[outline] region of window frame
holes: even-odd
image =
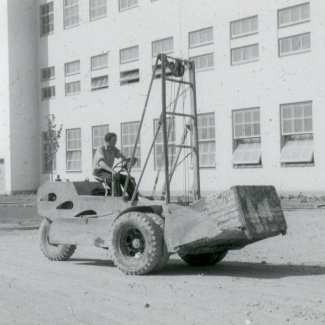
[[[163,146],[162,147],[162,155],[164,152],[164,148],[163,141],[158,143],[157,142],[158,135],[156,139],[156,140],[154,144],[154,170],[158,170],[159,167],[157,161],[157,155],[156,157],[157,151],[157,144]],[[174,140],[172,141],[168,141],[169,144],[175,144],[176,146],[176,126],[175,119],[172,117],[168,118],[166,118],[167,130],[168,128],[168,124],[169,120],[172,120],[173,129],[171,130],[171,134],[174,133]],[[173,156],[173,160],[168,159],[169,166],[167,167],[171,168],[175,158],[176,158],[176,147],[169,147],[168,150],[171,149],[173,152],[171,156],[169,153],[169,158]],[[153,136],[155,135],[158,125],[160,118],[157,118],[153,119]],[[164,170],[164,161],[162,161],[161,166],[161,170]],[[159,132],[163,132],[162,127],[163,129],[163,125],[162,124],[158,133],[159,136]]]
[[[77,4],[69,5],[68,7],[65,2],[69,0],[64,0],[63,13],[63,22],[64,30],[66,30],[80,25],[80,21],[79,0],[75,0],[77,1]],[[74,6],[78,6],[78,16],[77,23],[67,26],[66,23],[67,15],[66,13],[67,9],[74,7]],[[70,18],[72,17],[67,17]]]
[[[199,125],[199,121],[197,126],[198,130],[198,142],[199,150],[198,148],[199,154],[199,161],[200,159],[199,166],[201,168],[215,168],[216,166],[216,125],[215,120],[216,116],[215,112],[206,112],[208,113],[203,113],[197,114],[197,117],[213,115],[213,119],[214,123],[213,128],[214,126],[214,139],[211,138],[207,139],[200,139],[200,130],[204,128],[200,126]],[[213,154],[214,154],[214,163],[212,164],[202,165],[201,162],[202,152],[200,148],[200,144],[204,144],[205,143],[214,143],[215,150]],[[212,127],[211,125],[207,125],[206,128],[210,128]]]
[[[311,34],[310,32],[306,32],[306,33],[299,34],[281,38],[278,39],[278,55],[280,58],[293,55],[300,54],[304,53],[311,52]],[[281,41],[285,40],[286,39],[291,39],[297,37],[301,37],[304,35],[309,35],[309,41],[310,47],[306,49],[299,49],[301,50],[287,52],[284,54],[281,53]],[[291,43],[291,48],[292,46],[292,41]]]
[[[44,100],[49,100],[55,98],[56,94],[55,86],[50,86],[46,87],[42,87],[41,90],[41,98],[42,102]],[[51,93],[51,95],[48,97],[44,97],[44,91],[48,91],[49,89]],[[52,93],[53,93],[54,93],[53,96]]]
[[[92,126],[92,156],[93,158],[96,152],[97,148],[104,144],[105,144],[105,136],[109,131],[109,124],[105,124],[101,125],[96,125]],[[100,136],[96,137],[94,135],[94,131],[96,128],[103,129],[105,128],[105,134],[103,135],[101,134]],[[94,140],[97,139],[101,139],[103,140],[99,146],[95,147],[94,144]]]
[[[280,9],[278,9],[277,14],[278,26],[279,30],[281,28],[285,28],[291,26],[305,23],[310,22],[311,18],[310,17],[310,2],[305,3],[299,4],[296,5]],[[280,24],[280,13],[284,11],[289,10],[296,8],[300,8],[304,6],[309,6],[309,18],[307,19],[302,19],[295,22],[288,23],[283,25]],[[291,11],[289,11],[290,16],[291,15]]]
[[[203,46],[209,45],[214,43],[214,33],[213,26],[205,28],[204,28],[190,32],[188,34],[188,48],[191,49]],[[200,43],[196,45],[191,45],[191,35],[197,33],[203,32],[206,31],[210,31],[208,30],[212,30],[212,40],[205,42]]]
[[[134,8],[138,7],[138,0],[136,0],[136,5],[129,6],[123,9],[121,9],[121,1],[123,0],[119,0],[118,2],[119,12],[123,12]]]
[[[120,49],[120,64],[124,64],[136,61],[139,61],[139,45],[135,45],[137,46],[134,46],[126,48]],[[132,59],[126,60],[122,62],[122,52],[128,50],[134,49],[134,48],[136,49],[137,47],[137,57]]]
[[[109,82],[108,75],[104,75],[100,76],[91,78],[91,91],[97,91],[97,90],[109,88]],[[103,78],[107,78],[107,85],[102,86],[102,85],[99,87],[93,87],[92,85],[94,80],[97,79],[101,79]]]
[[[70,96],[78,94],[82,93],[81,92],[81,83],[79,79],[78,81],[76,81],[65,83],[65,96]],[[79,88],[78,91],[74,92],[68,93],[67,88],[72,84],[79,84]]]
[[[231,53],[230,58],[231,62],[231,66],[237,66],[245,64],[253,63],[254,62],[258,62],[259,60],[259,43],[255,43],[253,44],[247,45],[234,48],[231,48]],[[244,48],[255,47],[253,46],[257,46],[258,52],[258,57],[256,58],[243,61],[243,60],[238,63],[233,63],[233,51],[240,49],[246,49]]]
[[[52,67],[49,67],[41,69],[41,81],[44,82],[42,81],[54,80],[55,78],[55,66],[50,66]],[[45,72],[46,71],[50,71],[50,76],[49,78],[45,78],[44,80],[43,76],[43,72]],[[51,72],[52,71],[53,68],[53,76]]]
[[[189,60],[193,60],[194,62],[195,63],[195,59],[198,58],[199,58],[212,55],[213,61],[213,65],[211,66],[210,66],[203,68],[197,68],[197,65],[195,64],[195,72],[201,72],[210,70],[214,70],[214,54],[213,52],[211,53],[210,53],[194,56],[190,57]]]
[[[107,69],[108,67],[108,53],[105,53],[97,55],[91,57],[90,60],[91,71],[95,71],[103,69]],[[107,58],[107,62],[106,65],[102,65],[94,68],[93,65],[93,59],[98,58],[100,57],[105,57]]]
[[[258,15],[253,15],[253,16],[242,18],[237,20],[231,21],[229,27],[230,25],[230,38],[231,40],[236,39],[253,35],[258,34],[259,32],[258,27],[259,29],[258,19]],[[237,36],[233,36],[233,27],[232,29],[233,24],[246,21],[247,20],[253,20],[251,19],[256,18],[257,20],[257,29],[258,30],[245,33],[242,33]]]
[[[140,70],[138,69],[132,69],[130,70],[124,71],[120,71],[120,86],[122,86],[139,82],[140,80]],[[123,74],[132,73],[132,72],[136,74],[137,75],[136,77],[124,78],[123,79]]]
[[[151,44],[152,52],[152,58],[158,57],[157,56],[159,53],[170,54],[174,52],[174,37],[172,36],[170,37],[169,37],[161,39],[154,41],[153,40]],[[154,44],[157,43],[162,42],[168,40],[172,39],[170,40],[172,40],[172,48],[173,46],[172,50],[165,51],[163,52],[159,52],[156,54],[154,54]]]
[[[280,150],[281,148],[280,157],[280,163],[282,167],[291,166],[310,166],[314,165],[314,146],[313,141],[314,137],[313,116],[313,100],[308,101],[295,102],[291,103],[280,104],[280,130],[281,134]],[[311,117],[311,124],[312,128],[311,131],[299,132],[284,132],[283,121],[283,107],[287,106],[298,105],[311,104],[311,115],[307,117]],[[311,159],[303,161],[291,160],[293,161],[282,161],[282,157],[284,154],[284,150],[286,150],[288,146],[291,146],[290,142],[296,142],[296,145],[300,141],[307,141],[311,140],[313,146],[311,155]],[[302,119],[306,116],[302,116],[301,119]],[[301,115],[304,115],[303,111]]]
[[[105,0],[105,6],[98,7],[98,6],[95,8],[94,9],[92,3],[93,5],[94,0],[89,0],[89,14],[90,18],[89,16],[90,21],[94,21],[102,18],[107,17],[107,0]],[[94,18],[92,16],[92,11],[95,9],[101,8],[102,7],[106,7],[106,14],[104,14],[100,16],[98,16]]]
[[[80,60],[76,60],[72,61],[65,63],[65,77],[67,77],[75,75],[80,74],[81,67],[81,63]],[[67,67],[71,64],[76,63],[79,62],[79,70],[74,72],[70,73],[67,72]]]
[[[232,158],[232,162],[233,168],[255,168],[262,167],[262,150],[261,145],[262,141],[261,126],[261,107],[250,107],[246,108],[236,109],[232,110],[232,137],[233,145]],[[252,159],[252,156],[250,161],[234,162],[235,158],[239,151],[250,152],[254,151],[257,152],[257,159]],[[235,114],[240,113],[245,114],[245,112],[250,112],[252,115],[252,119],[249,123],[245,123],[245,121],[241,123],[236,123]],[[249,135],[248,134],[236,135],[236,126],[241,125],[244,131],[245,125],[249,125],[252,131],[254,132]],[[258,121],[254,121],[254,111],[258,111],[259,116]],[[255,124],[258,124],[258,128],[259,132],[256,134],[254,130]]]
[[[53,34],[54,32],[54,1],[47,3],[40,6],[40,35],[41,37]],[[46,25],[53,25],[53,30],[48,32],[49,33],[43,33],[43,28],[44,26],[42,22],[42,18],[46,17],[44,16],[52,16],[53,18],[53,22]],[[42,8],[48,6],[49,8],[52,4],[52,11],[46,14],[42,14]]]
[[[82,172],[82,137],[81,128],[73,128],[69,129],[66,129],[66,172]],[[80,130],[80,148],[76,149],[68,149],[68,135],[69,131],[78,131],[76,130]],[[69,163],[68,154],[70,152],[80,152],[80,169],[78,169],[72,170],[68,169],[68,161]],[[71,139],[74,140],[76,139]]]
[[[121,150],[127,157],[124,147],[131,148],[135,147],[134,146],[134,144],[132,145],[124,145],[123,136],[123,125],[130,124],[137,124],[137,132],[135,133],[129,133],[125,135],[135,135],[134,142],[135,143],[136,138],[140,125],[140,121],[132,121],[130,122],[125,122],[121,123]],[[132,169],[135,170],[139,170],[141,169],[141,133],[140,133],[135,154],[135,156],[138,160]],[[139,150],[140,152],[140,154],[138,156],[137,153]],[[130,157],[131,157],[132,152],[131,150]]]

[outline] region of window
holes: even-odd
[[[80,171],[82,170],[81,165],[82,167],[82,152],[81,147],[82,149],[81,140],[81,129],[79,128],[77,129],[70,129],[66,130],[66,143],[67,153],[66,170],[69,171]]]
[[[259,52],[258,44],[248,46],[232,49],[231,52],[232,65],[237,65],[251,62],[258,61],[259,57]]]
[[[139,82],[139,69],[135,69],[135,70],[126,71],[122,72],[120,72],[120,85],[123,85],[132,83]]]
[[[155,163],[155,169],[157,169],[161,167],[164,169],[164,164],[163,151],[164,153],[163,144],[163,133],[162,131],[163,127],[161,124],[155,143],[154,151]],[[171,118],[167,118],[167,130],[169,130],[170,128],[168,142],[169,145],[174,144],[176,144],[176,132],[174,120]],[[171,167],[175,158],[176,152],[175,147],[173,146],[169,146],[168,149],[169,156],[168,163],[169,168]],[[158,124],[159,120],[155,118],[154,123],[154,135],[158,127]]]
[[[201,71],[206,70],[213,69],[214,65],[214,57],[213,53],[208,54],[190,58],[190,60],[193,60],[195,64],[195,70],[197,71]]]
[[[234,152],[233,155],[232,162],[234,166],[257,165],[261,165],[261,145],[260,122],[260,108],[248,108],[250,109],[235,110],[232,115],[233,127]]]
[[[48,132],[42,132],[42,143],[43,161],[43,173],[46,173],[51,172],[51,163],[49,162],[49,158],[48,149],[49,145]],[[56,156],[54,156],[53,159],[53,172],[56,171]]]
[[[90,0],[90,16],[91,20],[93,20],[107,16],[107,0]]]
[[[79,74],[80,72],[80,62],[79,60],[77,61],[70,62],[65,64],[65,76],[71,76],[69,75]]]
[[[93,126],[92,129],[92,148],[93,158],[98,147],[105,144],[105,136],[109,131],[109,125],[102,125],[98,126]]]
[[[124,11],[124,10],[135,7],[138,5],[138,0],[119,0],[119,7],[120,11]]]
[[[51,2],[47,4],[40,7],[40,12],[41,18],[40,16],[41,22],[41,36],[44,36],[50,34],[54,32],[54,19],[53,6],[53,2]]]
[[[55,86],[50,86],[52,87],[46,87],[41,89],[41,96],[42,100],[51,99],[49,98],[54,98],[55,96]]]
[[[106,76],[102,76],[94,78],[91,79],[91,91],[96,90],[104,88],[108,88],[108,75],[104,75]]]
[[[303,34],[279,39],[279,44],[280,56],[284,56],[289,55],[310,51],[311,43],[310,37],[310,33],[307,33]]]
[[[230,24],[230,28],[231,36],[232,39],[244,36],[246,36],[258,33],[258,16],[253,16],[255,17],[251,17],[231,22]]]
[[[65,86],[65,90],[66,96],[80,93],[81,90],[80,81],[74,81],[76,82],[66,83]]]
[[[120,62],[121,64],[130,62],[135,61],[137,61],[139,58],[139,46],[136,46],[132,47],[120,50]]]
[[[173,51],[173,37],[172,37],[152,42],[152,56],[154,57],[156,56],[160,53],[172,53]]]
[[[209,28],[203,29],[198,31],[190,32],[189,35],[189,48],[191,48],[203,45],[212,44],[213,42],[213,28],[211,27]]]
[[[55,67],[51,67],[47,68],[41,69],[41,81],[43,81],[55,79]]]
[[[108,54],[106,53],[104,54],[92,57],[91,60],[91,68],[92,70],[96,70],[106,68],[108,67]]]
[[[141,122],[132,122],[128,123],[122,123],[121,127],[122,129],[122,148],[121,150],[126,157],[132,157],[133,150],[137,135],[140,123]],[[135,156],[138,160],[134,166],[134,168],[141,168],[141,137],[139,137],[135,154]]]
[[[64,25],[65,29],[78,25],[79,25],[79,0],[64,0]]]
[[[299,23],[302,23],[310,20],[310,5],[311,4],[307,3],[306,4],[302,4],[297,6],[290,7],[285,9],[278,10],[278,26],[280,27],[284,27]]]
[[[197,118],[198,128],[198,132],[199,154],[199,163],[200,167],[214,167],[215,165],[216,146],[215,137],[215,113],[209,113],[207,114],[198,114]]]
[[[312,102],[300,102],[302,103],[297,103],[281,105],[280,109],[281,111],[281,126],[282,144],[283,144],[281,152],[280,161],[282,164],[303,163],[313,163],[313,136],[312,113]]]

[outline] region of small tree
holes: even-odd
[[[53,172],[54,162],[56,157],[56,153],[57,153],[60,146],[59,144],[59,140],[61,136],[62,128],[62,123],[60,126],[57,131],[56,129],[55,118],[54,114],[50,114],[47,118],[48,118],[48,123],[47,154],[47,161],[50,165],[50,169],[51,181],[53,181]]]

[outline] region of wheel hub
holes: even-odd
[[[132,247],[136,249],[138,249],[141,245],[140,239],[136,238],[137,239],[133,239],[132,243]]]
[[[137,228],[127,228],[122,231],[122,234],[120,238],[120,245],[122,253],[126,256],[133,258],[141,258],[142,255],[145,249],[145,241],[142,234],[141,233]]]

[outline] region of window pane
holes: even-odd
[[[138,122],[134,122],[132,123],[123,123],[122,126],[122,151],[127,157],[131,157],[133,152],[134,146],[136,139],[140,123]],[[138,160],[136,164],[133,166],[136,168],[141,168],[141,142],[140,138],[139,138],[136,149],[135,156]]]
[[[153,42],[152,44],[152,48],[153,56],[155,56],[159,53],[169,53],[173,52],[173,37],[170,38]]]
[[[193,32],[192,32],[188,35],[190,35],[189,40],[190,38],[190,47],[193,47],[206,44],[209,43],[211,43],[213,39],[213,27],[202,30]]]
[[[280,10],[279,11],[278,20],[279,18],[279,25],[280,27],[298,23],[309,19],[310,17],[310,13],[309,2],[308,4],[304,4]]]
[[[308,133],[312,133],[312,102],[306,103],[299,103],[283,105],[281,107],[282,131],[283,135],[290,135]]]
[[[134,61],[139,59],[139,46],[134,46],[136,47],[133,47],[121,50],[120,53],[120,63],[124,63]]]
[[[232,54],[232,64],[234,65],[248,62],[257,61],[259,57],[258,43],[250,46],[233,49],[231,50]]]
[[[255,17],[251,17],[240,20],[239,21],[231,22],[230,27],[231,25],[231,37],[233,38],[248,35],[254,33],[258,31],[258,18],[256,15]]]
[[[100,69],[109,67],[108,66],[108,55],[106,52],[105,54],[99,55],[91,58],[91,66],[92,70]]]
[[[40,11],[41,13],[40,22],[41,20],[41,35],[43,36],[50,33],[54,31],[54,19],[53,6],[53,2],[50,3],[42,6]]]

